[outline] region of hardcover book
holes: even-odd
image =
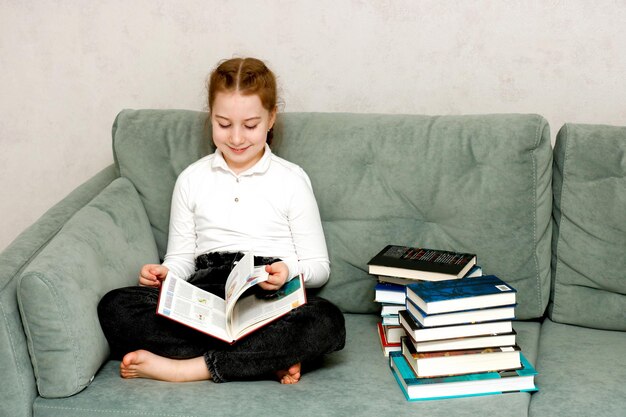
[[[434,281],[463,278],[476,263],[476,255],[474,254],[396,245],[388,245],[368,262],[369,274]]]
[[[509,333],[512,332],[512,321],[510,320],[454,325],[430,327],[424,327],[414,320],[407,310],[403,310],[399,312],[399,319],[400,325],[404,328],[406,333],[415,342],[449,339],[461,337]]]
[[[381,323],[377,323],[378,334],[382,350],[383,350],[384,356],[389,356],[390,352],[396,352],[401,350],[401,342],[392,342],[388,340],[385,332],[384,327]]]
[[[378,275],[378,281],[381,282],[404,285],[415,282],[415,279],[396,277],[392,276]],[[483,275],[482,271],[482,267],[478,266],[479,265],[474,265],[463,278],[477,277]]]
[[[468,279],[433,282],[417,281],[406,286],[406,296],[418,306],[421,310],[427,314],[441,313],[516,304],[516,290],[495,275],[487,275]]]
[[[403,327],[399,325],[386,325],[382,324],[382,329],[388,342],[393,343],[400,343],[402,337],[406,335]]]
[[[399,320],[399,316],[400,315],[397,314],[393,315],[385,315],[381,316],[382,324],[386,325],[387,326],[399,325],[400,324]]]
[[[534,381],[537,372],[529,361],[520,353],[520,357],[522,366],[519,370],[491,372],[428,378],[418,378],[400,352],[391,352],[390,357],[390,367],[395,378],[407,399],[411,401],[417,401],[454,398],[470,396],[500,394],[510,392],[527,392],[538,391]]]
[[[402,353],[413,370],[418,377],[427,377],[465,374],[492,371],[517,369],[521,368],[520,355],[520,348],[516,346],[506,346],[477,349],[469,349],[449,351],[417,352],[412,344],[403,337],[402,342]]]
[[[511,346],[516,345],[516,333],[514,330],[509,333],[464,337],[460,337],[449,339],[416,342],[409,338],[406,342],[412,342],[417,352],[443,351],[465,349],[471,349],[504,346]]]
[[[397,304],[404,305],[406,298],[406,287],[403,285],[392,284],[386,283],[377,283],[374,289],[375,291],[375,301],[380,303]]]
[[[227,342],[232,343],[307,302],[303,280],[301,276],[288,281],[270,298],[260,298],[247,290],[255,285],[268,279],[264,266],[255,267],[252,253],[246,253],[229,274],[226,283],[226,298],[223,299],[209,292],[205,291],[182,279],[171,277],[166,278],[161,287],[157,309],[157,314],[170,319]]]
[[[414,319],[418,321],[422,326],[427,327],[441,326],[457,324],[474,323],[489,321],[506,320],[515,318],[515,305],[509,306],[486,308],[446,313],[427,314],[423,311],[409,299],[406,300],[406,308]]]
[[[382,315],[380,316],[391,315],[396,315],[398,314],[400,310],[406,309],[406,308],[405,304],[395,304],[383,303],[380,314]]]

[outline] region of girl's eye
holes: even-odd
[[[253,130],[259,125],[250,126],[246,126],[248,125],[244,126],[249,130]]]
[[[230,124],[224,124],[218,123],[221,128],[226,128],[230,127]]]

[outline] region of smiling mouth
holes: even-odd
[[[230,149],[233,153],[238,154],[240,154],[244,152],[248,149],[248,147],[242,148],[234,148],[230,147]]]

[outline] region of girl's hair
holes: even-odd
[[[244,95],[258,95],[261,101],[263,107],[271,113],[277,108],[277,87],[276,78],[273,72],[267,67],[263,61],[255,58],[233,58],[220,62],[210,75],[207,86],[208,92],[208,109],[210,113],[211,111],[217,94],[221,92],[238,92]],[[273,136],[273,128],[268,132],[267,139],[267,143],[270,144]]]

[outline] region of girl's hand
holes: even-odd
[[[266,265],[265,268],[269,275],[269,279],[265,281],[258,284],[263,290],[274,291],[280,289],[287,280],[289,272],[287,265],[283,262],[277,262],[270,265]]]
[[[161,283],[166,277],[169,270],[167,267],[157,264],[147,264],[142,267],[140,272],[139,281],[139,285],[142,286],[152,287],[156,288],[160,287]]]

